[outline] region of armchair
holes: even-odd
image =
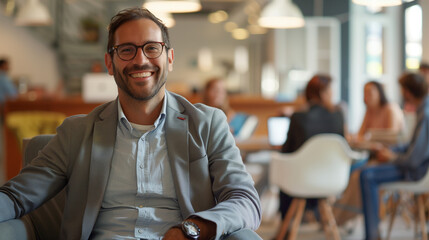
[[[64,188],[60,193],[37,209],[19,219],[11,220],[0,223],[0,240],[31,240],[36,239],[51,240],[57,240],[59,237],[62,215],[62,213],[64,206],[66,194]],[[39,135],[30,139],[29,141],[24,143],[25,151],[24,149],[23,164],[24,166],[37,156],[39,150],[43,148],[51,139],[54,135]]]

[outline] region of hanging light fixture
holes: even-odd
[[[195,12],[200,10],[201,8],[201,4],[199,0],[146,0],[142,7],[144,7],[151,11],[160,12],[180,13],[191,12]]]
[[[15,20],[15,24],[20,25],[31,26],[35,26],[50,25],[52,22],[48,9],[42,4],[37,0],[27,0],[25,4],[19,8],[16,19]]]
[[[402,4],[402,0],[353,0],[353,3],[370,7],[385,7],[401,5]]]
[[[298,7],[290,0],[273,0],[266,6],[265,6],[261,12],[258,22],[260,26],[268,28],[296,28],[303,27],[305,23],[302,13]]]
[[[174,26],[175,24],[175,20],[172,15],[171,13],[167,12],[160,12],[152,11],[152,13],[164,23],[167,28],[170,28]]]

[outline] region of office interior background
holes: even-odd
[[[364,113],[363,96],[363,84],[372,78],[385,84],[389,100],[401,103],[397,79],[404,70],[415,71],[421,61],[429,61],[429,49],[424,44],[429,38],[429,32],[426,27],[429,22],[429,1],[406,1],[400,6],[377,8],[371,8],[355,4],[347,0],[298,0],[292,1],[304,15],[305,23],[304,27],[292,29],[265,29],[257,26],[257,16],[269,1],[263,0],[201,0],[202,10],[191,13],[173,13],[175,25],[170,28],[170,35],[175,53],[174,71],[169,74],[167,88],[185,95],[201,88],[209,77],[218,76],[226,78],[229,92],[261,96],[282,101],[293,101],[299,94],[310,77],[316,73],[327,73],[334,77],[335,100],[347,102],[348,108],[349,131],[356,132]],[[49,94],[61,90],[67,95],[79,94],[82,90],[82,76],[96,64],[101,65],[104,72],[104,55],[107,38],[106,28],[111,16],[123,8],[142,5],[144,1],[124,0],[36,0],[48,9],[51,19],[49,24],[42,26],[21,26],[17,20],[20,10],[34,0],[0,0],[0,55],[8,57],[11,63],[10,74],[24,92],[28,88],[42,89]],[[226,11],[227,16],[213,21],[213,13],[220,10]],[[96,34],[85,33],[85,27],[95,25]]]
[[[261,28],[257,21],[261,11],[272,1],[268,0],[201,0],[202,10],[190,13],[173,13],[174,24],[170,29],[170,37],[175,53],[174,69],[168,76],[167,89],[186,96],[202,89],[206,81],[213,76],[225,78],[230,94],[261,97],[279,102],[295,102],[309,79],[316,73],[328,73],[333,77],[334,101],[346,103],[348,128],[351,133],[357,132],[364,116],[363,87],[368,80],[377,80],[383,83],[389,100],[402,104],[397,79],[405,71],[417,71],[421,62],[429,62],[429,13],[429,0],[403,0],[402,5],[382,8],[367,7],[355,4],[350,0],[283,0],[293,3],[303,15],[305,23],[302,27],[290,29]],[[0,0],[0,57],[7,57],[10,62],[10,75],[21,93],[35,93],[26,96],[36,99],[75,96],[81,95],[84,90],[84,75],[96,71],[106,72],[104,65],[104,55],[107,42],[107,26],[112,15],[123,8],[142,5],[145,1],[127,0]],[[46,24],[29,26],[20,22],[20,15],[26,6],[36,3],[41,4],[47,9],[50,19]],[[0,170],[0,184],[6,179]],[[93,95],[100,89],[91,89]],[[5,162],[0,157],[0,167]]]

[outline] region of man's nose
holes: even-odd
[[[140,47],[141,48],[137,48],[137,52],[135,57],[134,60],[135,62],[140,63],[144,63],[149,62],[149,60],[144,53],[142,48]]]

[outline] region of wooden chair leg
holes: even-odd
[[[419,195],[417,198],[417,208],[419,219],[421,230],[422,240],[427,240],[427,234],[426,221],[425,217],[423,195]]]
[[[323,199],[319,201],[321,201],[322,205],[325,210],[328,220],[329,225],[332,231],[333,239],[336,240],[341,240],[341,239],[333,213],[331,206],[328,204],[326,199]]]
[[[396,216],[397,210],[398,205],[400,201],[400,198],[399,198],[395,201],[393,200],[393,196],[392,198],[393,204],[390,218],[389,225],[388,229],[387,236],[386,240],[390,240],[391,233],[394,221]]]
[[[299,199],[297,210],[292,226],[288,240],[295,240],[301,223],[302,218],[305,208],[306,203],[306,199]]]
[[[327,215],[326,210],[323,205],[321,198],[318,202],[319,211],[321,218],[321,223],[327,240],[331,238],[331,230],[329,226],[329,221]]]
[[[278,233],[277,232],[276,240],[283,240],[289,227],[291,220],[295,214],[295,213],[297,209],[299,199],[295,198],[294,198],[291,203],[291,204],[283,221]]]
[[[385,205],[389,204],[384,201],[384,196],[385,192],[384,190],[380,190],[379,193],[379,217],[381,222],[385,217],[386,215],[387,210],[388,212],[388,207]]]

